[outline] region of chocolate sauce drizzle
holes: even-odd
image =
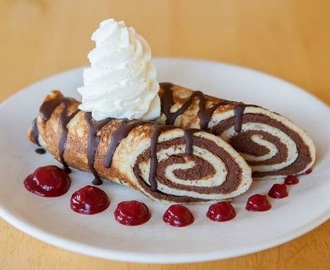
[[[122,139],[126,138],[131,130],[136,127],[145,123],[146,122],[141,121],[131,122],[127,119],[123,119],[120,124],[119,126],[114,132],[111,137],[111,141],[105,157],[104,165],[106,168],[110,168],[112,163],[113,156],[116,150]]]
[[[57,99],[45,102],[40,109],[40,115],[46,122],[50,119],[53,112],[61,103],[64,107],[59,116],[59,120],[62,131],[60,136],[59,149],[59,157],[66,171],[70,171],[69,167],[64,158],[64,152],[67,140],[68,130],[66,126],[79,111],[79,109],[69,115],[68,113],[68,109],[71,99],[61,97]],[[110,117],[100,121],[93,120],[90,113],[85,113],[84,118],[88,126],[88,138],[87,153],[88,165],[90,170],[94,176],[94,180],[91,182],[95,185],[100,185],[102,181],[94,166],[96,151],[100,140],[97,134],[104,126],[114,119]],[[104,164],[105,168],[110,168],[112,164],[112,160],[115,152],[121,141],[126,138],[132,129],[150,122],[140,121],[130,121],[126,119],[122,119],[119,125],[111,136],[111,140],[106,153]],[[152,191],[157,191],[157,181],[156,181],[158,161],[157,156],[157,147],[159,136],[165,131],[176,128],[175,126],[169,125],[160,125],[154,122],[152,127],[153,129],[150,141],[150,160],[149,183]],[[195,132],[200,131],[197,129],[188,129],[184,131],[184,138],[186,146],[185,153],[189,155],[193,154],[193,136]]]
[[[47,101],[45,101],[41,106],[39,111],[40,111],[41,116],[43,120],[47,122],[50,118],[57,106],[58,106],[65,100],[67,100],[64,98],[56,98],[58,99],[54,99]]]
[[[157,154],[157,147],[158,139],[160,135],[163,131],[169,130],[175,128],[172,126],[160,126],[155,122],[153,126],[153,131],[150,143],[150,167],[149,176],[148,180],[152,191],[156,191],[157,190],[157,186],[156,175],[158,163]]]
[[[100,177],[94,167],[95,156],[96,152],[99,142],[99,138],[97,135],[98,131],[112,119],[107,118],[101,121],[96,121],[92,119],[91,113],[87,112],[84,116],[85,120],[87,123],[89,128],[88,131],[88,138],[87,153],[88,165],[90,170],[94,176],[94,180],[91,182],[95,185],[101,185],[102,181]]]
[[[64,107],[59,116],[59,120],[62,131],[60,136],[59,145],[59,157],[65,171],[69,173],[71,172],[71,171],[68,165],[65,160],[64,156],[64,152],[66,144],[67,138],[68,130],[66,126],[71,120],[79,111],[80,110],[77,110],[68,116],[68,106],[71,100],[67,98],[56,98],[58,99],[54,99],[44,102],[40,108],[40,114],[43,120],[47,122],[51,117],[51,116],[58,105],[59,106],[62,102],[64,106]]]
[[[173,112],[170,111],[172,107],[175,103],[173,99],[172,88],[174,85],[170,83],[161,83],[161,88],[165,91],[161,97],[161,111],[165,114],[166,118],[166,124],[173,125],[177,117],[185,112],[192,104],[196,97],[199,101],[199,109],[197,115],[200,121],[200,128],[203,130],[207,130],[210,121],[215,110],[219,107],[225,105],[231,104],[234,102],[222,99],[217,103],[210,108],[206,108],[207,96],[203,92],[199,91],[193,91],[192,95],[189,98],[177,111]],[[244,110],[246,105],[242,103],[238,103],[234,109],[235,119],[235,131],[240,133],[242,126],[242,121]]]
[[[185,129],[184,132],[184,138],[186,146],[185,151],[185,153],[189,155],[193,154],[193,134],[201,130],[195,129]]]
[[[234,112],[235,118],[234,129],[237,133],[241,132],[242,128],[242,121],[243,115],[246,105],[242,103],[240,103],[235,107]]]
[[[158,125],[156,124],[154,124],[153,128],[153,132],[150,144],[150,162],[149,181],[150,187],[152,191],[156,191],[157,189],[157,183],[155,179],[156,171],[158,163],[156,151],[156,148],[159,136],[161,132]]]
[[[71,120],[78,112],[78,110],[77,110],[73,113],[71,115],[67,115],[67,111],[68,107],[70,101],[66,99],[63,101],[64,105],[64,110],[61,112],[60,117],[60,123],[62,130],[59,143],[59,155],[62,165],[63,163],[63,169],[70,174],[71,170],[66,162],[64,158],[64,153],[66,145],[68,130],[66,126]]]

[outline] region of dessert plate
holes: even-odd
[[[249,212],[244,209],[248,197],[256,193],[266,194],[275,181],[256,181],[247,193],[233,201],[237,214],[236,218],[228,222],[218,223],[208,220],[205,215],[210,204],[189,206],[195,217],[195,222],[189,226],[181,228],[170,227],[162,221],[162,216],[168,206],[150,200],[134,190],[114,184],[106,182],[100,187],[107,192],[111,200],[111,206],[102,213],[89,216],[77,214],[70,209],[70,198],[73,192],[91,183],[92,178],[90,174],[74,170],[72,174],[72,186],[66,195],[55,198],[42,198],[28,192],[23,185],[24,179],[38,167],[52,164],[59,165],[50,154],[39,155],[35,153],[36,147],[29,142],[26,137],[27,129],[34,118],[45,95],[54,89],[60,89],[65,95],[80,98],[75,89],[82,84],[82,68],[73,69],[53,76],[29,86],[11,97],[0,105],[0,170],[3,175],[0,179],[0,216],[14,226],[30,235],[48,243],[65,249],[84,254],[114,260],[150,263],[177,263],[213,260],[238,256],[263,250],[282,244],[308,232],[327,220],[330,216],[330,140],[330,123],[325,119],[330,119],[329,107],[305,91],[287,82],[265,74],[244,68],[219,63],[184,59],[159,58],[154,60],[158,70],[158,81],[168,81],[204,91],[209,94],[228,99],[257,104],[286,115],[309,133],[317,146],[317,161],[311,174],[301,176],[299,185],[289,186],[289,197],[279,200],[271,199],[272,209],[266,212]],[[149,206],[152,216],[148,223],[133,227],[126,227],[116,222],[113,215],[115,208],[120,201],[133,199],[140,200]]]

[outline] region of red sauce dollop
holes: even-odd
[[[81,214],[90,215],[98,213],[104,211],[110,205],[110,201],[106,193],[101,189],[94,186],[89,185],[82,188],[77,191],[71,196],[70,205],[72,210],[76,212]]]
[[[30,175],[24,180],[24,184],[27,190],[39,196],[46,197],[57,197],[62,195],[66,193],[69,189],[71,182],[69,175],[63,170],[56,166],[52,165],[47,166],[39,167]]]
[[[148,208],[144,203],[134,200],[130,201],[124,201],[118,204],[117,208],[115,210],[114,215],[116,220],[121,224],[129,226],[133,226],[140,225],[147,222],[150,218],[151,214]]]
[[[311,173],[312,173],[313,169],[311,168],[309,168],[309,169],[305,171],[306,176],[307,175]]]
[[[285,184],[274,184],[269,191],[268,194],[270,197],[280,199],[280,198],[284,198],[288,196],[287,187],[288,186],[284,183]]]
[[[218,202],[211,205],[210,206],[208,210],[206,215],[209,219],[213,221],[222,222],[227,221],[233,219],[236,215],[235,209],[234,208],[230,202]]]
[[[267,196],[259,194],[254,194],[256,195],[252,195],[248,200],[246,204],[246,210],[250,211],[254,211],[259,212],[266,211],[271,209],[271,206],[267,198]]]
[[[177,227],[182,227],[187,226],[193,223],[194,221],[194,217],[190,210],[186,207],[182,205],[178,204],[174,204],[169,207],[164,214],[163,217],[164,222],[172,226]]]
[[[299,183],[299,179],[295,176],[293,175],[289,175],[285,178],[284,183],[287,185],[295,185]]]

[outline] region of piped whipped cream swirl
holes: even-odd
[[[160,116],[160,100],[158,95],[159,85],[156,79],[156,70],[151,60],[151,50],[148,44],[144,38],[135,32],[134,27],[126,27],[123,21],[118,22],[112,19],[108,19],[100,23],[99,27],[93,34],[91,39],[96,42],[96,46],[88,55],[91,66],[84,69],[83,77],[85,85],[77,89],[82,96],[82,102],[79,107],[82,111],[91,112],[92,116],[95,120],[101,120],[108,117],[134,119],[151,120]]]

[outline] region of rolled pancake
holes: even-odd
[[[315,161],[315,145],[305,131],[300,128],[287,118],[279,114],[257,105],[245,104],[241,102],[231,101],[214,97],[207,95],[200,91],[195,91],[170,83],[161,83],[159,94],[161,98],[162,114],[158,121],[162,124],[174,125],[183,128],[196,128],[204,130],[222,138],[237,150],[252,168],[254,178],[277,178],[289,175],[296,175],[305,173],[309,169],[310,169]]]

